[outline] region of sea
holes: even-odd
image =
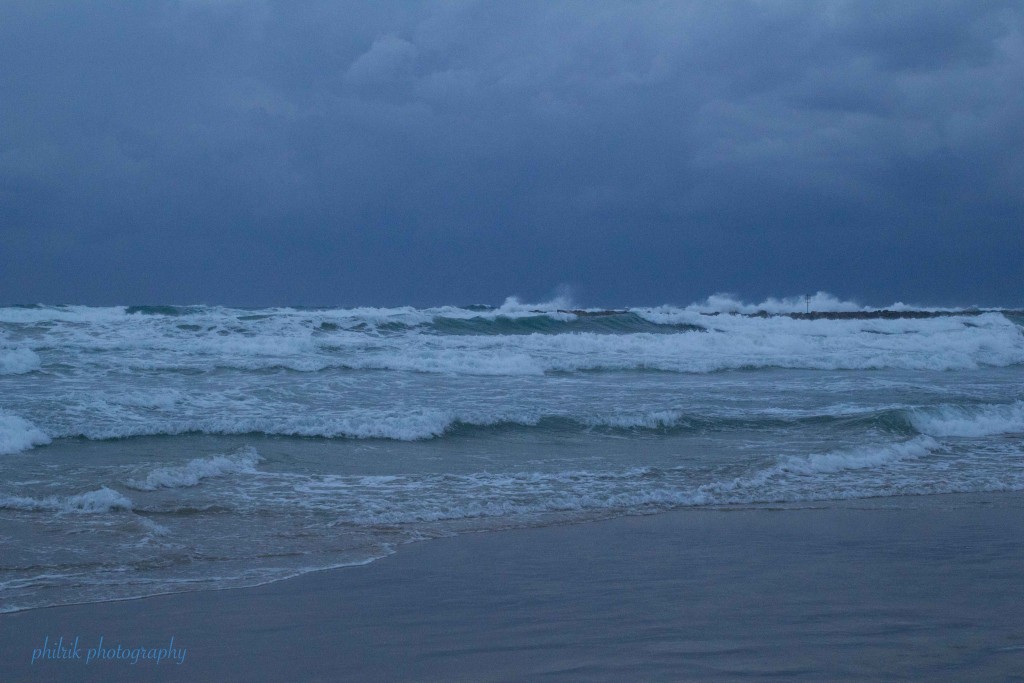
[[[582,309],[565,300],[424,308],[234,308],[208,305],[99,307],[43,305],[0,307],[0,612],[57,605],[256,585],[328,568],[364,564],[437,537],[695,508],[716,510],[838,504],[842,500],[1024,490],[1024,313],[1000,309],[931,309],[900,304],[867,308],[820,293],[812,298],[774,299],[751,305],[721,294],[691,305]]]

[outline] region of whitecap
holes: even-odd
[[[23,374],[37,370],[41,367],[41,359],[35,352],[27,348],[0,348],[0,375]]]
[[[31,448],[35,446],[48,444],[52,441],[44,432],[31,422],[17,415],[0,411],[0,454],[8,454],[17,453]]]
[[[5,509],[34,512],[49,511],[60,513],[97,513],[121,511],[129,511],[133,508],[131,500],[108,487],[104,486],[97,490],[65,497],[51,496],[40,498],[17,496],[8,496],[0,497],[0,509]]]
[[[238,473],[251,473],[256,471],[255,466],[262,457],[251,447],[236,455],[218,455],[208,458],[200,458],[194,459],[183,465],[174,467],[162,467],[151,471],[143,480],[129,480],[126,485],[139,491],[152,491],[162,488],[186,488],[195,486],[205,479],[225,476]]]
[[[914,410],[911,414],[911,422],[919,432],[939,437],[979,437],[1024,432],[1024,400],[1010,404],[975,406],[943,406],[935,408]]]

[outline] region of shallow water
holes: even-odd
[[[671,308],[587,312],[510,303],[501,308],[240,310],[215,307],[28,307],[0,309],[0,605],[6,611],[55,604],[266,582],[314,569],[363,562],[388,553],[402,542],[466,531],[546,524],[676,508],[1024,489],[1024,336],[1019,320],[999,312],[948,312],[932,318],[805,320],[784,316],[760,317]]]

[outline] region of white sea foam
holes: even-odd
[[[584,424],[593,427],[610,427],[624,429],[640,428],[645,429],[662,429],[676,427],[686,420],[682,411],[674,410],[654,410],[646,412],[626,413],[607,415],[592,415],[583,419]]]
[[[36,306],[34,307],[0,307],[0,323],[17,323],[28,324],[52,322],[102,322],[122,319],[125,314],[125,307],[52,306]]]
[[[786,314],[810,312],[857,312],[883,309],[897,311],[952,311],[956,309],[910,305],[899,301],[882,307],[864,305],[853,301],[843,300],[827,292],[819,291],[813,295],[803,295],[780,298],[770,297],[759,303],[746,303],[732,294],[718,293],[710,296],[702,302],[696,302],[686,306],[684,310],[706,314],[722,313],[747,314],[765,313],[772,314]]]
[[[941,450],[943,445],[928,436],[921,436],[905,441],[886,444],[877,444],[799,456],[780,456],[774,464],[747,475],[716,481],[701,485],[691,493],[689,505],[749,503],[786,502],[822,499],[838,499],[892,493],[891,489],[880,489],[874,476],[859,477],[851,483],[840,484],[838,479],[847,473],[863,470],[883,470],[909,460],[921,458]],[[911,482],[909,492],[914,492],[915,484]]]
[[[8,454],[17,453],[39,445],[49,444],[52,440],[35,425],[22,417],[0,411],[0,454]]]
[[[250,574],[334,563],[334,550],[351,541],[361,547],[466,530],[599,517],[683,506],[749,504],[943,492],[1024,490],[1019,381],[1024,362],[1022,326],[998,313],[952,315],[925,319],[813,320],[728,314],[803,311],[803,298],[749,304],[720,297],[693,306],[641,308],[607,316],[578,315],[568,299],[533,304],[510,300],[496,308],[233,309],[204,306],[148,309],[60,307],[0,310],[0,347],[7,356],[1,401],[13,412],[0,414],[0,449],[11,453],[62,437],[112,438],[193,432],[416,440],[450,436],[449,444],[333,443],[330,458],[276,459],[275,467],[260,467],[254,451],[155,462],[140,454],[239,440],[201,437],[83,446],[70,441],[26,457],[0,458],[8,476],[0,502],[6,516],[41,519],[68,542],[18,546],[26,566],[96,563],[102,570],[85,569],[51,594],[59,601],[80,596],[83,584],[128,578],[128,592],[216,575],[237,582],[232,565]],[[277,452],[323,453],[327,444],[273,438]],[[867,307],[819,294],[811,310],[861,310]],[[844,372],[749,372],[759,368],[837,369]],[[900,370],[892,372],[845,372],[861,368]],[[921,435],[906,441],[910,421]],[[972,372],[903,372],[962,369]]]
[[[0,375],[22,374],[34,371],[39,369],[41,365],[41,359],[35,352],[27,348],[0,348]]]
[[[171,535],[171,531],[166,526],[162,525],[143,515],[137,515],[136,520],[140,527],[144,529],[147,534],[141,543],[146,543],[153,537],[161,537]]]
[[[765,471],[770,475],[781,473],[808,475],[835,473],[844,470],[864,469],[882,466],[896,461],[925,456],[940,448],[940,444],[929,436],[919,436],[907,441],[883,445],[877,445],[804,456],[788,456],[781,459],[776,468]]]
[[[144,480],[133,479],[124,483],[129,487],[141,491],[151,491],[163,488],[186,488],[196,486],[204,479],[227,476],[231,474],[256,472],[256,465],[261,458],[254,448],[250,447],[239,453],[232,455],[219,455],[208,458],[196,458],[181,466],[158,468],[148,473]]]
[[[97,513],[121,511],[129,511],[133,508],[131,501],[120,493],[104,486],[97,490],[65,497],[51,496],[40,498],[13,496],[0,497],[0,509],[5,509],[34,512],[49,511],[61,513]]]
[[[551,427],[641,430],[659,430],[701,427],[731,429],[737,420],[755,429],[758,422],[797,422],[810,419],[847,418],[871,420],[886,412],[904,411],[918,433],[934,436],[980,436],[1024,431],[1024,407],[1021,403],[970,409],[952,406],[929,409],[913,409],[899,403],[868,406],[841,404],[794,408],[748,406],[687,409],[669,407],[623,408],[586,404],[571,405],[529,402],[524,404],[460,401],[446,409],[390,406],[341,408],[314,403],[309,410],[298,409],[293,403],[248,400],[233,394],[206,397],[203,401],[185,402],[172,393],[147,402],[133,393],[124,401],[93,400],[88,406],[73,411],[86,416],[61,426],[48,427],[52,438],[83,438],[98,440],[195,433],[229,435],[259,434],[321,438],[379,439],[414,441],[443,437],[463,427],[534,427],[551,420]],[[8,431],[7,449],[12,452],[50,441],[50,437],[17,416],[7,416],[15,428]],[[5,417],[0,415],[0,429]]]
[[[939,437],[979,437],[1003,434],[1024,433],[1024,400],[1010,404],[977,406],[944,406],[914,410],[911,414],[911,422],[919,432]]]
[[[679,331],[670,335],[641,332],[610,334],[594,332],[527,334],[529,326],[514,334],[440,334],[429,325],[438,318],[514,318],[541,314],[570,321],[578,317],[560,307],[570,305],[567,299],[528,305],[511,299],[498,308],[482,311],[444,307],[433,309],[364,309],[307,311],[280,308],[257,311],[203,307],[178,315],[126,314],[124,309],[0,309],[9,318],[50,316],[50,324],[32,331],[34,346],[52,348],[55,362],[79,372],[109,371],[193,371],[289,369],[304,372],[343,369],[391,370],[463,375],[526,376],[552,372],[646,369],[693,373],[742,368],[878,369],[883,368],[948,370],[1024,364],[1024,337],[1019,326],[997,313],[924,319],[798,320],[787,317],[755,318],[732,315],[707,316],[707,312],[788,309],[796,300],[783,299],[747,304],[716,295],[703,303],[684,307],[630,308],[630,312],[653,324],[699,326],[708,332]],[[0,367],[6,372],[28,372],[39,367],[39,357],[29,349],[4,349]],[[862,310],[859,306],[819,293],[814,300],[815,310]],[[333,326],[326,332],[320,327],[329,321]],[[389,323],[402,324],[382,332]]]
[[[319,508],[339,507],[343,522],[360,525],[428,523],[481,518],[505,518],[554,513],[605,512],[648,508],[799,501],[856,497],[891,492],[884,484],[886,471],[943,450],[941,443],[923,435],[904,442],[867,446],[795,457],[786,455],[751,473],[700,483],[692,480],[693,471],[684,467],[662,470],[646,467],[606,471],[582,470],[431,475],[424,476],[372,477],[334,476],[297,485],[298,505]],[[1015,486],[999,480],[972,484],[991,490]],[[927,489],[927,482],[908,480],[901,492]],[[961,482],[953,487],[971,491],[972,485]],[[850,476],[865,470],[878,470],[877,474]]]
[[[696,302],[687,306],[684,310],[702,313],[732,313],[751,314],[763,311],[770,314],[804,313],[809,308],[817,312],[825,311],[834,312],[849,312],[869,310],[869,308],[851,301],[843,301],[826,292],[820,291],[808,298],[797,296],[779,299],[771,297],[757,304],[745,303],[731,294],[719,293],[710,296],[702,302]]]
[[[80,512],[128,511],[132,509],[132,501],[119,493],[106,487],[102,487],[98,490],[76,495],[64,499],[61,511]]]
[[[557,369],[549,362],[517,349],[511,343],[508,348],[489,350],[481,344],[470,342],[449,348],[422,348],[404,349],[398,348],[383,354],[362,354],[346,360],[338,365],[351,369],[397,370],[441,374],[457,374],[491,376],[519,376],[542,375],[545,371]]]
[[[144,436],[196,433],[231,435],[258,433],[288,436],[367,439],[384,439],[412,441],[442,436],[457,425],[490,426],[504,423],[534,425],[541,419],[540,415],[527,411],[503,410],[465,412],[416,408],[402,411],[388,410],[352,409],[345,414],[313,413],[306,411],[288,415],[254,416],[224,414],[206,417],[184,416],[152,417],[134,422],[123,420],[106,420],[74,425],[56,435],[62,438],[86,438],[96,440],[117,439]]]
[[[280,366],[315,371],[332,368],[395,370],[445,374],[526,376],[552,372],[650,369],[674,372],[703,373],[742,368],[874,369],[953,370],[986,366],[1001,367],[1024,363],[1024,337],[1018,327],[998,313],[968,318],[877,320],[807,320],[717,317],[708,332],[609,334],[590,333],[556,334],[423,336],[410,334],[375,346],[325,349],[314,356],[297,355],[260,358],[249,355],[221,358],[219,365],[249,368]],[[648,310],[636,312],[655,323],[708,324],[689,311]]]
[[[788,318],[748,318],[728,316],[714,318],[709,332],[666,335],[590,335],[559,335],[551,344],[577,348],[581,364],[588,363],[627,366],[628,353],[636,354],[634,366],[689,372],[707,372],[734,368],[883,369],[943,370],[972,369],[983,366],[1002,367],[1024,363],[1024,338],[1019,327],[1001,315],[992,313],[978,316],[888,320],[796,320]],[[646,318],[659,323],[695,323],[694,313],[676,310],[637,311]]]

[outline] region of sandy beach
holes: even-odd
[[[799,508],[680,511],[576,525],[465,535],[404,546],[394,555],[368,565],[314,573],[260,587],[170,595],[127,601],[59,607],[0,615],[0,680],[120,681],[545,680],[1024,680],[1024,604],[1019,597],[1024,564],[1024,495],[974,494],[877,499]],[[79,643],[80,658],[53,659],[38,655],[45,640]],[[106,648],[151,652],[136,659],[86,657],[102,636]],[[151,651],[169,645],[178,657],[154,661]]]

